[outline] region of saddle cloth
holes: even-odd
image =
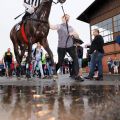
[[[23,40],[27,45],[28,43],[28,39],[26,34],[25,31],[24,23],[22,23],[21,28],[20,28],[23,39]]]

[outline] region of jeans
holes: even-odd
[[[66,54],[67,51],[73,60],[74,70],[74,72],[76,77],[79,73],[79,67],[77,53],[76,48],[74,45],[73,47],[65,48],[58,48],[58,62],[56,66],[56,71],[60,68],[64,60],[64,58]]]
[[[112,64],[108,64],[109,73],[110,72],[112,72]]]
[[[37,61],[37,59],[34,64],[34,70],[35,70],[37,65],[39,66],[37,67],[41,70],[40,71],[42,78],[44,75],[42,66],[42,62],[41,61]]]
[[[5,62],[5,67],[8,69],[12,68],[11,67],[11,62]]]
[[[79,68],[82,68],[82,58],[78,58]]]
[[[94,71],[97,64],[98,67],[98,77],[103,77],[103,68],[102,63],[103,53],[97,52],[95,52],[91,54],[90,68],[90,71],[89,76],[92,77],[94,76]]]
[[[47,66],[49,74],[50,75],[54,74],[52,72],[52,67],[47,61],[47,64],[46,62]]]

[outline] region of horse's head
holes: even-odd
[[[58,2],[63,3],[67,0],[58,0]]]

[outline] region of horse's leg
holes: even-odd
[[[28,66],[27,71],[27,77],[30,78],[31,77],[30,74],[30,67],[32,59],[32,41],[30,37],[28,45],[28,51],[27,62]]]
[[[15,43],[14,46],[14,51],[16,58],[17,62],[19,65],[18,64],[16,71],[17,69],[16,73],[16,76],[19,77],[20,77],[20,72],[21,64],[20,57],[18,49],[18,43]]]
[[[20,66],[21,63],[20,58],[20,54],[18,48],[19,50],[19,46],[17,37],[17,33],[14,27],[11,31],[10,36],[11,39],[13,43],[14,51],[17,62]],[[18,77],[20,74],[17,74]]]
[[[18,43],[14,44],[14,51],[16,58],[17,61],[20,66],[20,55],[18,49],[18,44],[16,44]]]
[[[53,66],[54,64],[53,54],[49,46],[47,39],[42,41],[44,41],[42,44],[44,48],[48,54],[51,60]]]
[[[22,59],[24,55],[26,50],[26,46],[20,46],[21,52],[21,54],[20,59],[22,63]]]
[[[26,48],[25,44],[24,46],[20,45],[21,54],[20,55],[20,63],[22,62],[23,57],[25,53]],[[24,75],[21,73],[23,73],[22,69],[23,71],[23,66],[20,64],[19,66],[19,74],[22,75]],[[25,72],[25,71],[24,70],[24,72]]]
[[[43,43],[42,44],[44,48],[48,54],[51,60],[51,62],[53,69],[53,74],[56,74],[56,68],[54,67],[56,67],[54,62],[53,55],[53,54],[49,46],[47,39],[43,40]]]
[[[17,46],[19,46],[18,42],[17,35],[15,28],[13,28],[11,32],[10,37],[13,43],[14,51],[16,59],[18,64],[20,64],[20,56],[18,48],[20,48]]]

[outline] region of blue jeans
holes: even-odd
[[[99,52],[95,52],[91,54],[90,68],[90,71],[89,76],[92,77],[94,76],[94,71],[97,64],[98,67],[98,77],[103,77],[103,72],[102,59],[104,54]]]
[[[48,70],[48,74],[50,75],[54,74],[52,72],[52,67],[49,63],[49,62],[46,63]]]

